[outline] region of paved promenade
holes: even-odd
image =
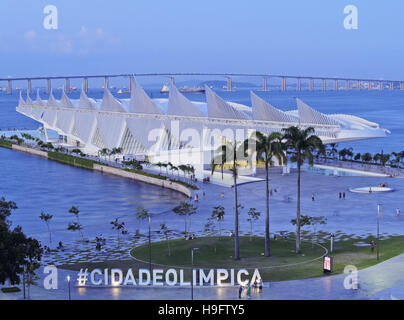
[[[391,299],[391,295],[397,298],[404,298],[404,274],[403,270],[404,254],[358,272],[360,286],[360,290],[348,290],[344,288],[344,282],[345,274],[312,279],[266,283],[262,293],[252,293],[251,299],[263,299],[276,300],[280,299],[303,300],[343,300],[376,299]],[[138,300],[159,299],[163,300],[182,299],[191,299],[191,289],[166,287],[161,288],[141,287],[115,288],[77,288],[72,285],[71,290],[72,299],[133,299]],[[56,300],[63,299],[68,299],[67,275],[71,275],[72,279],[77,279],[77,273],[64,270],[58,270],[59,290],[45,290],[42,285],[44,276],[41,269],[39,273],[41,277],[37,286],[31,287],[31,299],[35,300],[42,299]],[[195,299],[214,300],[231,299],[238,299],[238,293],[237,288],[220,288],[205,287],[193,289]],[[23,292],[7,294],[0,292],[0,299],[23,299]]]

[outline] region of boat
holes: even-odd
[[[124,91],[121,89],[120,88],[117,92],[117,94],[130,94],[130,91],[129,90],[125,91]],[[125,90],[127,89],[125,88],[124,88]]]
[[[193,87],[191,88],[187,86],[184,86],[178,89],[179,91],[180,92],[184,94],[201,94],[205,93],[205,89],[201,87]],[[160,91],[161,94],[168,94],[169,92],[169,86],[166,84],[165,83]]]

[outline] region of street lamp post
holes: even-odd
[[[70,281],[70,277],[68,274],[67,278],[68,282],[68,295],[70,301],[71,299],[71,294]]]
[[[334,246],[334,242],[335,234],[332,233],[331,236],[330,252],[331,253],[333,252]]]
[[[24,301],[26,298],[26,292],[25,288],[26,276],[26,266],[24,266],[23,277],[23,289]]]
[[[148,236],[149,240],[148,238],[149,255],[149,268],[150,272],[152,271],[151,264],[152,264],[151,261],[151,216],[149,213],[148,218],[148,223],[149,221],[148,230],[148,234],[149,232]]]
[[[192,265],[191,272],[191,300],[193,300],[194,296],[194,264],[194,251],[198,250],[198,248],[192,248],[191,253],[191,267]]]
[[[380,241],[379,236],[379,227],[380,211],[380,204],[378,204],[377,207],[377,260],[379,260],[379,245]]]

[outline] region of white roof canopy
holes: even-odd
[[[162,110],[153,102],[141,86],[131,77],[132,84],[133,83],[132,87],[131,98],[129,108],[129,112],[133,113],[154,114],[163,114]]]
[[[296,119],[282,111],[274,107],[259,97],[251,91],[250,96],[251,96],[252,108],[253,119],[256,120],[268,121],[291,122],[296,122]]]
[[[207,86],[205,86],[206,97],[207,101],[208,115],[211,118],[239,119],[250,119],[247,115],[237,110],[233,107],[227,103],[214,92]]]
[[[296,98],[297,103],[300,122],[305,123],[323,124],[326,125],[338,125],[338,123],[334,120],[327,116],[313,109],[306,104],[302,101],[300,99]]]

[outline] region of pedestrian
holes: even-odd
[[[315,201],[315,197],[313,192],[312,195],[312,201]]]
[[[398,208],[396,208],[396,217],[400,217],[400,209]]]
[[[271,188],[270,190],[270,196],[274,195],[273,194],[273,192]]]
[[[344,191],[343,194],[343,200],[345,200],[346,195]]]
[[[371,244],[371,252],[374,252],[375,244],[375,243],[372,239]]]
[[[339,194],[339,199],[341,199],[342,195],[340,191]]]
[[[243,288],[241,284],[239,287],[238,293],[239,299],[241,299],[243,290]]]
[[[247,290],[247,297],[250,298],[251,298],[251,287],[250,283],[248,283]]]

